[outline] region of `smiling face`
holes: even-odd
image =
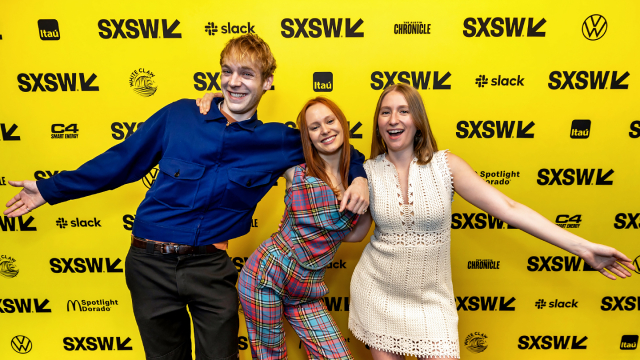
[[[317,150],[321,154],[327,155],[334,154],[342,149],[344,138],[342,126],[334,113],[326,106],[320,103],[316,103],[307,109],[305,118],[308,129],[309,137],[313,145]]]
[[[414,138],[417,131],[413,118],[409,110],[409,106],[405,98],[400,92],[392,91],[386,95],[381,104],[378,116],[378,126],[379,132],[387,147],[388,151],[400,152],[409,148],[413,149],[414,145]]]
[[[270,88],[273,81],[273,75],[262,80],[261,72],[257,70],[257,66],[249,63],[240,63],[229,61],[222,64],[221,81],[221,87],[223,91],[225,109],[237,120],[245,120],[253,115],[264,92]]]

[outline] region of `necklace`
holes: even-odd
[[[222,108],[221,110],[222,103],[225,101],[220,101],[222,102],[218,103],[218,107],[221,113],[222,113]],[[226,126],[228,127],[231,123],[227,118],[227,121]]]

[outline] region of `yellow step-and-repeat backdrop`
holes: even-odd
[[[640,214],[638,153],[640,149],[640,22],[640,4],[633,1],[490,1],[224,2],[186,0],[110,2],[63,1],[5,2],[0,13],[0,199],[5,202],[17,192],[6,181],[48,178],[63,170],[71,170],[132,134],[143,121],[164,105],[181,98],[195,98],[220,89],[219,53],[228,39],[243,33],[256,32],[270,44],[278,63],[273,90],[267,92],[258,110],[262,121],[292,122],[306,99],[322,94],[338,102],[350,121],[352,144],[367,155],[370,147],[375,103],[383,88],[398,81],[412,84],[422,94],[439,145],[465,158],[484,179],[514,199],[533,208],[558,225],[588,239],[616,247],[638,262]],[[502,223],[455,196],[452,221],[452,267],[463,359],[631,359],[640,356],[637,344],[640,331],[640,275],[611,282],[592,270],[580,259]],[[122,270],[137,206],[156,175],[156,169],[141,180],[106,193],[41,209],[17,219],[0,218],[0,359],[141,359],[144,355]],[[370,358],[369,351],[348,331],[349,281],[365,243],[343,245],[325,278],[331,291],[325,300],[357,360]],[[258,206],[249,235],[231,241],[229,254],[239,271],[258,244],[275,231],[283,209],[284,186],[281,181]],[[296,334],[287,327],[287,343],[291,360],[307,358]],[[241,359],[251,359],[244,323],[237,338]],[[478,354],[467,347],[481,337],[486,347]]]

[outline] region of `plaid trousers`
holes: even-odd
[[[239,295],[246,321],[253,359],[286,359],[287,355],[283,325],[283,315],[287,319],[302,341],[310,359],[335,359],[354,360],[337,325],[321,299],[329,291],[323,281],[325,269],[309,270],[299,265],[287,248],[271,238],[260,245],[247,261],[240,274],[238,284]]]

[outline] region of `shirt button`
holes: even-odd
[[[179,170],[174,174],[174,177],[177,177],[175,178],[179,177],[180,173],[180,170]]]
[[[246,186],[251,186],[251,180],[248,180],[246,184]]]

